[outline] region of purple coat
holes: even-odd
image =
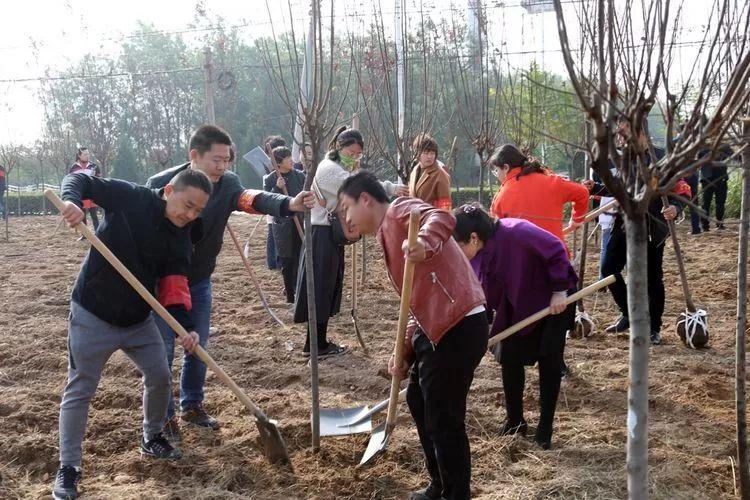
[[[472,267],[482,285],[488,306],[495,314],[490,334],[492,336],[548,306],[554,291],[566,291],[577,285],[578,278],[569,260],[567,251],[563,243],[554,235],[525,220],[510,218],[496,220],[495,232],[471,261]],[[518,332],[522,335],[534,329],[534,324]]]

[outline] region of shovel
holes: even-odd
[[[266,457],[273,463],[278,463],[291,467],[291,462],[285,444],[275,421],[269,419],[266,415],[221,368],[201,346],[197,346],[193,353],[210,368],[216,375],[255,416],[260,438]],[[173,330],[181,338],[188,336],[187,332],[175,319],[86,225],[79,223],[76,227],[111,265]],[[64,205],[63,201],[51,190],[45,190],[45,196],[62,212]]]
[[[532,324],[550,315],[550,308],[546,307],[497,334],[491,338],[488,343],[488,348],[492,347],[515,333]],[[590,285],[567,297],[565,301],[566,305],[576,302],[615,282],[615,277],[611,275]]]
[[[345,409],[321,409],[320,417],[321,419],[321,436],[334,436],[345,435],[368,432],[372,432],[372,416],[380,412],[388,406],[390,397],[373,406],[370,410],[369,406],[364,406]],[[403,389],[398,394],[398,401],[401,402],[405,399],[407,389]]]
[[[391,382],[390,396],[386,421],[374,430],[365,452],[360,462],[359,466],[365,465],[386,448],[391,434],[396,424],[396,414],[398,403],[399,388],[401,379],[394,373]],[[403,358],[404,342],[409,313],[409,309],[415,264],[407,258],[405,262],[401,295],[398,325],[395,343],[394,361],[396,366],[401,366]],[[410,215],[408,235],[408,249],[412,249],[416,243],[420,219],[420,209],[413,209]]]
[[[351,283],[352,288],[351,293],[351,312],[350,312],[353,323],[355,333],[358,341],[363,350],[365,356],[369,357],[370,355],[361,333],[358,322],[357,311],[357,288],[358,290],[357,281],[357,243],[351,244],[352,252],[352,262],[351,271],[352,279]]]
[[[613,200],[587,213],[584,217],[582,222],[589,222],[597,218],[601,214],[619,206],[617,200]],[[563,234],[567,234],[574,230],[572,226],[566,226],[563,230]]]
[[[235,246],[239,253],[244,265],[259,296],[262,304],[273,320],[277,322],[280,326],[284,327],[285,325],[271,309],[256,277],[248,259],[249,259],[249,242],[245,245],[244,252],[231,225],[227,222],[227,229],[233,241]]]

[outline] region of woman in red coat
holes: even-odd
[[[97,177],[101,177],[101,171],[98,165],[90,162],[90,154],[87,148],[83,147],[79,147],[76,153],[76,162],[68,169],[68,174],[81,173]],[[86,223],[86,219],[85,215],[88,213],[91,217],[94,230],[98,229],[99,221],[97,213],[97,206],[90,200],[83,200],[83,205],[84,217],[83,222]]]
[[[564,242],[563,221],[563,208],[568,203],[573,203],[573,212],[569,225],[575,228],[579,227],[588,209],[589,197],[588,190],[580,184],[568,180],[551,172],[536,161],[524,155],[514,145],[506,144],[493,154],[490,160],[490,165],[501,186],[492,202],[491,215],[500,218],[510,217],[524,219],[553,234]]]

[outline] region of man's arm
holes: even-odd
[[[150,190],[138,186],[130,182],[114,179],[106,179],[92,176],[81,173],[68,174],[62,181],[61,190],[61,197],[63,201],[70,202],[82,208],[84,199],[89,199],[106,210],[117,211],[137,206],[143,202],[147,196],[151,195]]]

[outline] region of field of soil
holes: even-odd
[[[214,300],[213,324],[220,331],[211,338],[209,350],[217,361],[272,418],[278,419],[293,461],[294,473],[267,464],[259,449],[253,417],[211,374],[207,382],[206,408],[223,423],[219,433],[184,428],[183,460],[167,463],[141,459],[137,451],[142,418],[140,374],[122,353],[116,353],[109,362],[92,405],[84,448],[84,476],[80,487],[85,498],[183,498],[187,499],[262,498],[372,499],[405,498],[409,492],[423,486],[426,478],[416,431],[404,405],[387,453],[368,469],[356,469],[369,435],[323,438],[320,453],[311,452],[309,370],[299,355],[304,339],[304,326],[292,324],[290,308],[284,304],[281,275],[265,269],[265,223],[261,223],[252,244],[253,264],[272,305],[288,327],[278,327],[265,313],[228,236],[213,280]],[[696,302],[710,312],[711,348],[695,352],[682,346],[673,325],[684,306],[670,243],[666,251],[667,304],[663,345],[652,349],[650,403],[650,489],[653,498],[730,498],[736,495],[732,458],[734,454],[734,337],[737,225],[696,237],[688,235],[687,222],[678,227]],[[11,220],[10,242],[0,244],[0,498],[49,498],[57,463],[59,402],[66,378],[66,332],[70,290],[88,246],[64,228],[56,231],[56,217],[26,217]],[[467,421],[473,457],[472,493],[475,498],[624,498],[626,494],[625,452],[628,369],[628,337],[599,334],[588,340],[570,340],[565,354],[572,373],[564,381],[556,418],[553,451],[543,451],[527,439],[497,435],[505,417],[499,365],[488,355],[483,359],[471,390]],[[339,408],[373,403],[386,397],[390,382],[378,374],[392,349],[399,301],[388,280],[374,239],[369,239],[366,284],[359,295],[361,327],[373,355],[369,360],[357,346],[349,316],[349,287],[345,292],[343,313],[332,322],[329,337],[352,347],[350,355],[320,362],[321,406]],[[587,300],[587,308],[601,329],[617,316],[608,293],[599,293]],[[537,374],[529,368],[526,392],[526,417],[533,428],[538,418]],[[241,237],[246,239],[258,218],[239,214],[230,219]],[[595,276],[599,258],[592,239],[587,284]]]

